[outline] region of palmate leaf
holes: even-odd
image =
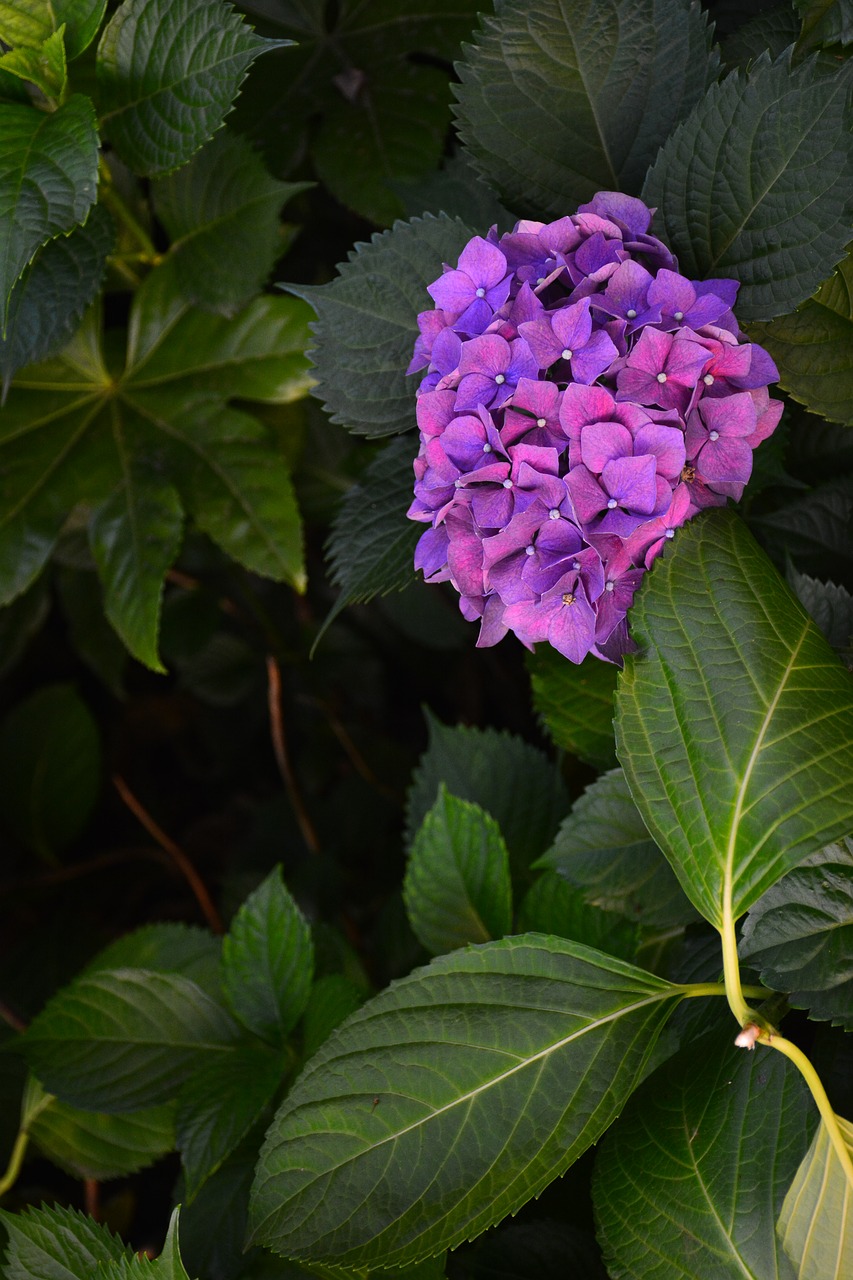
[[[64,41],[68,59],[74,58],[89,45],[97,32],[106,10],[106,0],[0,0],[0,39],[10,46],[37,48],[64,25],[65,29]]]
[[[650,832],[672,864],[689,899],[713,925],[728,928],[774,882],[811,852],[853,828],[853,682],[813,623],[734,513],[720,511],[699,516],[678,532],[671,553],[653,567],[632,608],[632,634],[642,653],[627,659],[617,695],[617,748],[634,800]]]
[[[829,1136],[826,1124],[822,1121],[783,1203],[777,1226],[784,1249],[793,1262],[797,1280],[845,1280],[853,1265],[853,1189]],[[853,1125],[836,1115],[836,1120],[849,1156],[853,1160]]]
[[[41,246],[59,234],[67,233],[84,220],[96,197],[99,142],[94,110],[89,98],[77,93],[49,114],[24,105],[0,105],[0,319],[0,335],[5,336],[8,314],[8,302],[13,286]]]
[[[607,769],[615,764],[613,721],[617,668],[605,662],[584,663],[579,665],[567,662],[551,645],[540,645],[535,653],[525,659],[530,674],[533,705],[555,745],[599,769]]]
[[[315,349],[311,352],[318,384],[314,390],[332,419],[358,435],[381,436],[408,431],[415,423],[415,383],[405,378],[418,330],[417,315],[433,305],[426,286],[440,275],[443,261],[455,261],[473,233],[463,223],[445,216],[429,217],[396,224],[391,231],[375,235],[369,244],[357,244],[334,281],[321,287],[289,286],[290,290],[311,303],[317,314]]]
[[[508,853],[497,822],[478,805],[456,798],[441,784],[435,803],[426,815],[412,843],[403,889],[406,911],[415,934],[431,954],[438,955],[464,945],[500,938],[512,929],[512,892]]]
[[[151,176],[170,172],[185,163],[221,126],[255,57],[279,43],[264,40],[251,29],[225,0],[124,0],[104,31],[98,50],[97,74],[102,124],[118,153],[134,172]]]
[[[0,599],[11,599],[39,575],[71,507],[83,501],[93,508],[90,535],[111,621],[132,654],[156,670],[160,599],[163,577],[175,557],[185,512],[229,554],[252,571],[304,588],[301,527],[288,469],[258,419],[229,405],[231,399],[283,404],[304,395],[310,385],[303,351],[307,341],[308,308],[293,299],[258,297],[231,320],[192,309],[175,288],[168,262],[153,272],[134,297],[124,372],[108,372],[101,351],[96,316],[91,313],[71,343],[51,362],[27,368],[15,381],[0,417],[0,487],[4,501],[0,522]]]
[[[818,851],[764,893],[745,920],[739,951],[741,958],[761,975],[762,984],[787,993],[791,1006],[808,1009],[810,1018],[829,1020],[853,1031],[853,841],[846,839]]]
[[[510,205],[537,217],[563,217],[603,188],[638,193],[648,166],[678,120],[688,113],[717,72],[718,56],[710,53],[711,33],[702,9],[679,0],[653,0],[640,6],[631,0],[582,1],[568,5],[556,0],[497,0],[494,17],[485,17],[459,73],[457,129],[478,169]]]
[[[645,182],[642,198],[659,209],[657,231],[677,254],[682,272],[697,277],[731,276],[741,282],[737,308],[741,321],[765,320],[790,312],[807,299],[842,257],[853,230],[848,206],[853,142],[849,127],[849,103],[853,74],[849,62],[833,75],[813,59],[791,69],[789,52],[774,63],[760,58],[748,75],[737,71],[713,86],[664,145]]]
[[[684,894],[668,862],[650,836],[631,794],[623,771],[617,768],[602,775],[586,789],[563,822],[552,846],[537,862],[536,866],[553,869],[579,890],[588,903],[648,927],[669,928],[698,919],[695,910]]]
[[[808,1145],[814,1121],[806,1087],[797,1070],[778,1053],[759,1050],[752,1054],[732,1047],[730,1032],[702,1037],[670,1059],[641,1086],[597,1152],[593,1191],[599,1236],[610,1275],[649,1280],[794,1280],[794,1273],[775,1237],[775,1222],[786,1191]]]
[[[410,975],[365,1005],[330,1038],[308,1066],[279,1111],[262,1149],[250,1207],[251,1239],[287,1256],[354,1266],[407,1264],[437,1253],[475,1235],[519,1207],[561,1173],[604,1131],[635,1087],[662,1026],[679,996],[679,988],[591,949],[539,935],[525,935],[453,953]]]
[[[853,424],[853,254],[849,252],[834,275],[821,286],[814,298],[808,300],[793,313],[764,324],[750,325],[750,337],[769,351],[779,368],[781,386],[810,411],[835,422]]]

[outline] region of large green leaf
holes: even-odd
[[[53,104],[61,102],[67,90],[67,68],[63,29],[61,29],[49,36],[35,48],[21,47],[15,48],[0,56],[0,80],[10,75],[34,86]]]
[[[403,890],[407,913],[415,935],[434,956],[464,945],[500,938],[512,929],[512,893],[508,853],[497,822],[478,805],[456,798],[441,784],[437,798],[413,840]]]
[[[615,917],[614,913],[589,904],[584,894],[556,872],[547,871],[535,880],[519,906],[515,932],[534,932],[550,934],[592,947],[627,961],[633,961],[637,955],[639,932],[636,926],[628,920]]]
[[[724,63],[727,68],[736,67],[746,68],[768,51],[772,59],[776,58],[796,40],[800,30],[800,23],[794,9],[781,5],[760,12],[723,41],[721,50]]]
[[[623,770],[616,769],[602,775],[586,789],[560,827],[553,845],[538,861],[537,866],[551,868],[580,890],[588,903],[609,912],[617,912],[628,920],[653,928],[669,928],[696,920],[696,912],[685,896],[668,862],[650,836],[631,794]]]
[[[678,120],[688,113],[716,73],[719,57],[710,54],[711,31],[701,8],[679,0],[652,0],[640,6],[632,0],[579,0],[569,5],[556,0],[496,0],[494,18],[486,17],[458,70],[462,84],[456,88],[458,130],[478,168],[509,204],[535,217],[567,215],[602,188],[638,193],[648,166]]]
[[[742,320],[765,320],[790,312],[809,297],[842,257],[853,232],[848,204],[853,137],[849,128],[849,100],[853,71],[849,62],[834,75],[812,60],[791,70],[789,53],[773,63],[761,58],[747,75],[736,71],[711,89],[664,145],[644,184],[643,199],[659,208],[662,236],[679,257],[681,270],[692,277],[727,276],[741,281],[737,313]]]
[[[533,705],[556,746],[598,768],[608,768],[615,764],[615,751],[613,721],[617,668],[606,662],[587,661],[579,665],[569,662],[549,645],[541,645],[526,660],[530,675]]]
[[[347,606],[409,586],[414,578],[414,549],[423,529],[404,517],[412,498],[413,482],[412,462],[417,450],[412,434],[405,434],[385,447],[370,463],[358,482],[345,495],[332,525],[327,546],[329,576],[332,584],[340,588],[340,593],[324,622],[323,631]]]
[[[379,436],[404,432],[415,425],[415,385],[405,377],[418,331],[417,314],[432,307],[426,288],[441,272],[443,261],[455,261],[473,233],[456,219],[429,216],[406,223],[397,223],[391,231],[375,235],[369,244],[357,244],[334,281],[321,287],[292,286],[292,291],[307,299],[317,312],[316,346],[312,353],[318,384],[316,392],[333,421],[358,434]]]
[[[108,213],[99,205],[92,209],[84,225],[76,227],[66,236],[56,237],[44,246],[13,287],[9,302],[6,338],[0,338],[0,377],[3,399],[16,372],[28,364],[45,359],[67,342],[100,287],[106,267],[106,258],[114,242],[114,226]]]
[[[849,665],[849,657],[853,648],[853,597],[847,589],[832,582],[822,582],[794,570],[789,575],[789,580],[798,598],[810,614],[831,645]]]
[[[810,1149],[804,1158],[782,1206],[777,1228],[785,1250],[794,1263],[797,1280],[845,1280],[853,1267],[853,1189],[829,1136],[826,1124],[821,1122]],[[853,1125],[836,1115],[836,1120],[849,1156],[853,1161]]]
[[[301,1016],[308,1000],[314,971],[313,945],[309,926],[283,881],[281,867],[277,866],[240,907],[223,942],[223,991],[234,1016],[258,1036],[276,1045],[282,1044]]]
[[[50,862],[83,832],[98,798],[101,781],[101,752],[98,728],[89,709],[71,684],[45,685],[10,710],[0,726],[0,820],[26,846]]]
[[[258,297],[232,319],[192,309],[174,286],[170,263],[153,272],[134,298],[124,371],[106,370],[95,317],[90,315],[71,343],[53,361],[26,369],[14,382],[0,420],[0,488],[4,502],[0,523],[0,599],[11,600],[39,574],[72,507],[83,501],[93,512],[90,533],[112,623],[134,655],[156,667],[161,584],[178,546],[185,511],[229,554],[253,571],[303,588],[301,526],[287,466],[258,419],[229,405],[232,399],[283,404],[304,395],[309,385],[305,356],[308,308],[293,299]]]
[[[795,558],[797,565],[809,573],[822,576],[840,570],[844,573],[853,558],[853,475],[842,474],[836,478],[818,486],[802,496],[765,514],[753,517],[751,523],[770,555],[783,564],[787,555]],[[813,420],[819,428],[820,422]]]
[[[633,796],[649,831],[669,858],[689,898],[713,925],[727,928],[775,881],[811,852],[853,828],[853,680],[735,514],[715,511],[696,518],[680,531],[669,554],[654,566],[632,608],[632,633],[642,652],[627,659],[618,692],[617,747]]]
[[[1,333],[5,336],[10,291],[41,245],[83,221],[96,197],[99,141],[93,105],[88,98],[77,93],[53,112],[41,112],[30,106],[0,105],[0,291]]]
[[[10,46],[36,48],[65,25],[65,42],[68,58],[74,58],[85,49],[94,37],[103,18],[107,0],[0,0],[0,39]]]
[[[138,174],[157,175],[173,171],[189,160],[221,126],[255,57],[274,45],[254,33],[226,0],[124,0],[104,31],[98,50],[97,72],[102,124],[121,158]]]
[[[410,846],[421,823],[433,805],[442,782],[457,797],[477,804],[495,819],[506,842],[515,871],[524,876],[534,858],[547,848],[569,803],[558,771],[541,750],[508,733],[463,726],[447,726],[428,714],[429,744],[415,771],[407,798],[407,842]]]
[[[185,297],[199,305],[228,314],[245,305],[262,286],[285,247],[279,215],[282,206],[308,184],[280,182],[271,177],[249,142],[235,134],[223,129],[190,162],[175,173],[152,184],[156,212],[172,240],[168,256],[174,261],[177,281]]]
[[[107,1266],[130,1254],[130,1250],[103,1225],[95,1222],[93,1218],[64,1207],[38,1208],[28,1207],[24,1213],[14,1214],[0,1209],[0,1219],[8,1234],[4,1275],[7,1280],[83,1280],[98,1274],[105,1275]]]
[[[526,935],[450,953],[392,986],[347,1020],[312,1060],[277,1114],[261,1153],[250,1209],[251,1239],[289,1257],[310,1258],[351,1266],[413,1263],[474,1236],[538,1193],[599,1137],[636,1086],[662,1026],[679,995],[678,988],[591,949],[539,935]]]
[[[223,1007],[188,977],[139,969],[121,969],[84,974],[55,996],[29,1026],[22,1043],[33,1071],[48,1090],[75,1107],[117,1113],[156,1105],[174,1097],[178,1087],[207,1061],[232,1053],[240,1032]]]
[[[847,45],[853,42],[853,5],[850,0],[794,0],[795,7],[802,19],[802,29],[800,40],[802,47],[810,48],[840,44]]]
[[[750,337],[768,349],[779,368],[781,386],[812,412],[835,422],[853,423],[853,254],[849,253],[833,275],[821,286],[814,298],[808,300],[793,313],[764,324],[750,325]]]
[[[751,1054],[731,1046],[731,1034],[705,1036],[666,1062],[637,1092],[597,1153],[593,1190],[600,1239],[610,1275],[653,1280],[794,1280],[794,1272],[776,1240],[775,1223],[784,1195],[809,1143],[814,1113],[801,1075],[782,1055],[763,1049]]]
[[[828,1019],[853,1031],[853,841],[845,839],[814,854],[764,893],[745,920],[739,951],[742,959],[761,975],[762,984],[787,993],[790,1005],[809,1010],[810,1018]]]

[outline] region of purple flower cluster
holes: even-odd
[[[428,289],[436,307],[422,313],[410,373],[426,368],[416,404],[421,446],[415,465],[415,498],[408,516],[430,525],[418,542],[415,563],[429,581],[450,580],[460,595],[463,615],[480,621],[479,646],[492,645],[511,630],[528,646],[546,640],[575,663],[590,653],[616,663],[631,648],[625,616],[640,578],[680,525],[699,510],[739,498],[751,474],[753,449],[776,427],[783,406],[766,389],[779,375],[767,352],[743,337],[732,311],[738,286],[734,280],[691,281],[678,273],[676,259],[649,230],[652,211],[636,198],[603,191],[573,215],[548,223],[521,221],[504,236],[474,237]]]

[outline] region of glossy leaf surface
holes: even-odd
[[[794,1264],[797,1280],[844,1280],[853,1265],[853,1190],[829,1137],[826,1125],[822,1122],[789,1190],[782,1207],[777,1227],[784,1248]],[[853,1125],[840,1117],[836,1117],[848,1153],[853,1160]]]
[[[97,32],[106,10],[106,0],[0,0],[0,38],[8,45],[35,48],[65,25],[65,45],[69,59],[75,57],[89,45]]]
[[[277,1115],[262,1150],[251,1201],[251,1239],[289,1257],[310,1258],[351,1266],[404,1264],[426,1257],[475,1235],[540,1192],[603,1132],[632,1092],[679,989],[598,952],[552,938],[525,935],[442,956],[370,1001],[332,1036],[304,1072]]]
[[[93,1219],[74,1210],[63,1208],[29,1208],[25,1214],[14,1214],[0,1210],[0,1220],[8,1233],[5,1273],[7,1280],[79,1280],[86,1276],[107,1272],[107,1268],[132,1255],[127,1247],[103,1225],[95,1223]]]
[[[632,633],[642,653],[628,658],[618,693],[617,744],[631,792],[650,833],[670,860],[687,895],[708,920],[720,928],[729,912],[735,920],[782,874],[853,825],[853,680],[734,513],[716,512],[695,519],[677,533],[671,553],[656,564],[634,603]]]

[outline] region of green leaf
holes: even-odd
[[[100,971],[130,968],[166,973],[178,973],[192,980],[215,998],[218,993],[221,946],[221,941],[203,928],[177,923],[148,924],[121,936],[98,953],[86,966],[84,972],[90,975]]]
[[[343,974],[334,973],[323,976],[313,984],[304,1013],[302,1030],[304,1058],[310,1058],[340,1024],[364,1002],[365,994],[363,989]]]
[[[783,1203],[777,1227],[784,1249],[794,1264],[797,1280],[844,1280],[853,1265],[853,1190],[829,1136],[826,1124],[822,1121]],[[849,1155],[853,1160],[853,1125],[836,1115],[836,1120]]]
[[[516,219],[505,209],[491,189],[476,173],[465,152],[459,151],[444,162],[440,170],[434,170],[419,181],[399,185],[399,191],[404,201],[407,217],[419,216],[426,212],[436,215],[443,213],[452,218],[457,218],[470,227],[483,231],[495,223],[500,232],[511,230]]]
[[[9,74],[34,85],[48,98],[59,102],[64,97],[67,85],[66,51],[64,41],[64,28],[60,28],[34,48],[26,47],[14,48],[0,57],[0,75]]]
[[[478,169],[510,205],[537,217],[564,217],[602,188],[638,194],[646,169],[678,120],[689,112],[717,72],[718,56],[710,53],[712,33],[702,9],[679,0],[652,0],[641,6],[631,0],[579,1],[568,6],[557,0],[496,0],[494,17],[483,17],[473,45],[466,47],[466,62],[456,67],[462,83],[456,89],[458,131]]]
[[[799,498],[751,521],[755,531],[761,538],[770,554],[781,559],[787,554],[795,559],[798,566],[814,574],[832,572],[837,564],[846,567],[853,556],[853,477],[843,474],[836,479],[821,485]],[[829,564],[829,557],[836,558]]]
[[[846,656],[853,645],[853,596],[843,587],[831,582],[822,582],[794,570],[789,576],[791,584],[796,594],[832,647]]]
[[[170,1104],[118,1116],[74,1108],[45,1093],[37,1079],[30,1077],[24,1112],[32,1115],[25,1126],[31,1140],[52,1162],[78,1178],[91,1178],[101,1181],[130,1174],[146,1167],[175,1147],[175,1108]]]
[[[206,1180],[215,1173],[259,1119],[271,1101],[282,1079],[284,1066],[280,1055],[262,1046],[239,1049],[207,1064],[193,1074],[180,1090],[176,1120],[177,1146],[182,1158],[187,1202],[191,1202]]]
[[[853,1031],[853,841],[845,839],[814,854],[765,892],[746,917],[739,947],[740,958],[761,975],[762,984],[787,993],[791,1006],[808,1009],[811,1019],[829,1020]]]
[[[68,341],[100,287],[105,273],[107,254],[111,251],[115,236],[112,220],[106,210],[97,204],[90,212],[85,224],[74,228],[67,236],[59,236],[43,246],[12,289],[9,302],[6,338],[0,338],[0,376],[4,400],[13,376],[27,364],[46,359]]]
[[[498,939],[512,930],[512,893],[508,852],[496,820],[477,805],[457,798],[441,783],[435,803],[425,817],[413,841],[403,889],[406,910],[415,935],[434,956],[464,945]]]
[[[284,183],[271,178],[253,147],[238,135],[222,129],[185,167],[153,184],[154,207],[172,242],[168,256],[174,263],[178,285],[186,298],[202,307],[230,314],[247,303],[264,285],[273,266],[285,248],[278,214],[286,202],[309,185],[305,183]],[[239,242],[240,253],[233,251]]]
[[[784,5],[762,11],[722,42],[722,56],[726,68],[739,67],[746,69],[764,53],[768,51],[772,60],[778,57],[799,37],[800,23],[793,9]]]
[[[697,916],[660,849],[651,838],[631,794],[623,770],[615,769],[602,775],[585,790],[561,825],[553,845],[537,862],[537,866],[553,869],[583,893],[584,898],[591,906],[618,913],[631,921],[652,928],[667,928],[692,922]]]
[[[593,1192],[600,1239],[610,1275],[679,1280],[793,1280],[794,1274],[775,1238],[774,1224],[786,1190],[809,1141],[814,1115],[802,1077],[780,1054],[761,1048],[752,1054],[733,1047],[730,1034],[704,1036],[667,1061],[635,1094],[597,1153]]]
[[[845,46],[853,42],[853,5],[850,0],[794,0],[795,7],[802,19],[802,30],[799,42],[803,48],[809,49],[821,46],[825,47],[838,44]]]
[[[240,907],[223,942],[223,992],[234,1016],[258,1036],[276,1045],[282,1044],[303,1013],[309,996],[314,970],[313,946],[309,926],[283,881],[281,867],[277,866]]]
[[[425,288],[441,273],[443,261],[456,260],[473,232],[456,219],[427,217],[396,224],[391,231],[374,235],[369,244],[357,244],[334,281],[319,287],[290,286],[291,291],[308,300],[317,312],[316,347],[312,352],[318,384],[314,390],[332,419],[356,434],[379,436],[404,432],[415,425],[415,385],[405,377],[418,333],[417,315],[432,305]]]
[[[633,796],[648,829],[671,862],[688,897],[716,928],[737,919],[766,889],[811,852],[853,828],[853,682],[808,616],[733,512],[715,512],[693,519],[678,535],[671,551],[646,579],[633,606],[632,632],[642,654],[627,659],[618,692],[617,747]]]
[[[55,111],[47,113],[16,104],[0,106],[0,284],[1,335],[5,337],[9,298],[16,281],[42,245],[83,221],[96,197],[99,140],[93,106],[89,99],[77,93]]]
[[[276,44],[260,38],[224,0],[125,0],[104,30],[98,50],[97,72],[102,124],[122,159],[134,172],[152,177],[180,168],[220,128],[255,57]]]
[[[810,411],[835,422],[853,423],[853,256],[849,252],[833,276],[821,286],[814,298],[807,300],[793,313],[764,324],[750,325],[749,337],[768,349],[778,366],[781,386]]]
[[[529,934],[452,953],[396,983],[353,1015],[308,1065],[278,1113],[262,1149],[250,1206],[251,1239],[285,1255],[351,1266],[400,1265],[428,1257],[472,1237],[538,1194],[604,1132],[636,1085],[679,990],[635,968],[575,944]]]
[[[0,818],[22,843],[48,861],[77,839],[85,828],[99,794],[101,778],[101,753],[98,728],[89,710],[71,684],[46,685],[15,706],[0,725],[0,774],[4,781],[0,793]]]
[[[206,1062],[232,1053],[239,1031],[226,1012],[200,986],[185,976],[138,969],[123,969],[83,974],[55,996],[29,1026],[22,1043],[31,1068],[47,1089],[75,1107],[112,1113],[137,1110],[171,1100],[179,1086]]]
[[[172,1212],[166,1239],[160,1253],[152,1260],[144,1252],[125,1256],[103,1266],[102,1271],[105,1280],[190,1280],[181,1258],[178,1241],[178,1223],[181,1210],[179,1205]]]
[[[106,9],[106,0],[0,0],[0,39],[10,46],[36,48],[65,25],[65,44],[69,60],[79,55],[91,42],[98,30]]]
[[[103,1225],[95,1222],[92,1218],[74,1210],[61,1207],[29,1208],[19,1215],[0,1209],[0,1219],[8,1234],[4,1280],[85,1280],[103,1272],[106,1268],[132,1256],[131,1251]]]
[[[535,881],[520,905],[516,931],[551,934],[577,942],[630,962],[635,959],[638,947],[638,929],[632,922],[615,918],[612,912],[589,905],[585,895],[555,872],[546,872]]]
[[[559,773],[542,751],[507,733],[462,726],[447,726],[428,714],[429,745],[416,768],[407,798],[406,843],[411,846],[418,828],[435,801],[440,784],[445,783],[457,798],[475,803],[495,819],[506,843],[514,869],[523,877],[534,858],[547,848],[569,803]]]
[[[541,645],[525,660],[530,675],[533,706],[544,723],[545,728],[557,747],[600,769],[605,769],[615,765],[615,750],[613,721],[617,668],[609,663],[590,661],[577,665],[569,662],[549,645]]]
[[[53,361],[29,368],[15,380],[0,420],[0,599],[11,599],[39,574],[70,511],[81,502],[93,513],[92,540],[104,586],[109,617],[138,658],[154,663],[163,576],[180,538],[180,516],[185,512],[226,551],[252,571],[304,587],[301,527],[289,472],[268,431],[243,408],[231,408],[231,400],[287,403],[305,394],[309,385],[306,357],[308,307],[293,299],[258,297],[232,319],[192,309],[174,285],[171,263],[154,270],[134,297],[124,371],[108,372],[101,350],[97,319],[91,312],[78,334]]]
[[[358,482],[344,496],[332,525],[326,549],[330,582],[341,591],[324,622],[320,636],[341,612],[350,605],[403,589],[414,580],[414,548],[423,530],[406,519],[405,513],[412,500],[413,482],[412,462],[417,450],[413,436],[406,434],[389,444],[373,458]]]
[[[43,580],[36,584],[7,607],[0,610],[0,677],[4,676],[15,667],[22,657],[31,639],[37,634],[49,615],[51,604],[46,584]]]
[[[678,256],[681,271],[692,277],[733,277],[741,282],[737,315],[744,321],[769,319],[789,312],[807,299],[842,257],[853,232],[848,207],[853,139],[849,129],[848,102],[853,71],[848,63],[832,76],[813,60],[791,69],[789,53],[774,63],[760,58],[748,76],[737,71],[709,89],[705,97],[665,143],[646,180],[642,198],[659,208],[662,224],[657,231]]]

